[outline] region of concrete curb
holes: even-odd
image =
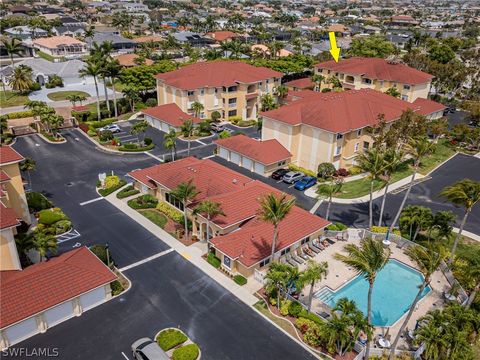
[[[42,134],[39,132],[37,132],[37,135],[41,138],[46,142],[54,145],[58,145],[66,143],[68,141],[62,136],[63,141],[55,142],[51,141]]]
[[[200,360],[201,358],[201,350],[200,346],[196,343],[194,343],[188,335],[189,334],[185,333],[182,329],[178,328],[170,327],[166,328],[165,328],[157,332],[152,340],[156,342],[156,338],[158,337],[160,333],[166,330],[176,330],[184,334],[187,338],[187,340],[183,343],[179,345],[178,346],[177,348],[182,347],[186,345],[192,344],[196,344],[199,350],[199,354],[197,358],[194,360]],[[166,353],[174,350],[176,348],[173,348],[164,352],[166,352]]]

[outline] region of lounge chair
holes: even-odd
[[[298,265],[292,258],[290,254],[287,254],[285,257],[285,261],[292,266],[296,267]]]
[[[314,239],[312,243],[313,245],[314,246],[320,250],[321,251],[325,250],[325,246],[322,245],[318,239]]]
[[[297,255],[301,257],[304,260],[308,260],[309,258],[309,256],[308,255],[304,253],[302,248],[301,247],[297,253]]]
[[[326,240],[329,244],[333,244],[332,245],[336,243],[336,240],[331,238],[326,238]]]
[[[309,249],[315,253],[317,253],[317,254],[321,252],[322,251],[313,244],[314,243],[309,243],[308,245]]]
[[[303,252],[308,256],[312,258],[314,258],[315,254],[310,248],[308,245],[302,248]]]
[[[293,260],[299,264],[302,264],[306,261],[299,256],[294,254],[293,255],[292,253],[291,257]]]

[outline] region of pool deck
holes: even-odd
[[[344,253],[343,248],[347,243],[353,243],[358,245],[361,242],[359,238],[350,237],[348,241],[338,241],[315,256],[314,260],[318,262],[326,261],[328,263],[329,273],[325,279],[315,285],[314,293],[326,286],[334,291],[355,277],[358,274],[338,260],[334,259],[334,253]],[[407,326],[408,329],[414,329],[418,318],[425,315],[429,310],[441,307],[446,303],[441,293],[448,291],[449,287],[448,282],[441,271],[438,271],[433,274],[431,284],[431,290],[419,303],[414,313]],[[390,244],[391,254],[391,258],[399,261],[415,268],[415,264],[404,254],[403,250],[396,247],[395,243]],[[389,335],[391,335],[391,342],[395,338],[406,315],[405,313],[394,325],[389,328]],[[314,298],[312,304],[312,310],[319,313],[328,312],[326,306],[319,300]],[[387,330],[387,327],[375,327],[375,337],[380,334],[384,335]],[[409,349],[406,341],[401,340],[398,349],[407,350]],[[310,288],[308,285],[302,292],[301,297],[308,297]],[[303,270],[306,265],[301,265],[299,269]]]

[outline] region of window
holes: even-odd
[[[379,83],[382,88],[384,84],[384,82],[382,79]]]
[[[236,105],[237,98],[232,98],[228,99],[228,101],[229,105]]]
[[[230,269],[231,267],[231,260],[228,256],[224,255],[223,260],[224,265],[228,268]]]
[[[290,252],[290,248],[287,248],[281,251],[281,256],[282,256]]]
[[[194,93],[196,92],[192,91],[188,91],[187,94],[189,96],[194,96]]]
[[[286,161],[280,161],[282,162],[278,162],[277,165],[278,166],[280,167],[285,165],[286,163]]]
[[[344,78],[344,74],[342,73],[343,74],[339,74],[339,76],[338,76],[340,80],[343,80]]]
[[[237,86],[232,86],[228,87],[228,92],[236,92],[237,90]]]
[[[403,85],[403,89],[408,90],[410,90],[411,86],[410,88],[410,85],[405,85],[407,84]]]
[[[359,147],[359,143],[357,143],[359,142],[355,143],[354,150],[354,152],[358,152]]]
[[[301,245],[303,245],[309,242],[310,241],[310,237],[307,237],[301,240]]]
[[[219,93],[218,92],[218,88],[215,88],[215,94]]]
[[[269,265],[270,259],[271,258],[268,258],[260,262],[259,267],[261,268],[267,265],[268,263]]]
[[[205,117],[205,113],[204,112],[200,112],[199,116],[200,116],[201,119],[204,119]]]
[[[204,95],[205,91],[206,90],[202,89],[200,91],[200,95]]]
[[[269,84],[269,79],[267,79],[266,82],[266,84]]]
[[[342,146],[337,146],[335,150],[335,152],[334,156],[337,156],[341,154]]]
[[[408,101],[408,95],[402,95],[401,98],[402,100],[407,101]]]
[[[231,110],[228,112],[228,116],[230,117],[238,115],[237,114],[237,110]]]
[[[357,130],[357,135],[359,138],[362,134],[362,129],[358,129],[360,130]]]
[[[367,78],[363,78],[362,81],[364,84],[372,84],[372,80]]]
[[[338,140],[343,138],[343,134],[338,133],[336,137],[337,141]]]
[[[166,201],[172,205],[177,208],[181,211],[183,211],[183,206],[182,202],[173,196],[169,193],[166,193],[165,196]]]
[[[369,144],[370,146],[369,142],[364,141],[363,144],[363,148],[364,150],[368,150],[369,148]]]

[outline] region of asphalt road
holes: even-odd
[[[152,337],[162,328],[179,326],[200,346],[203,359],[314,359],[311,355],[213,280],[176,253],[173,252],[126,271],[126,275],[132,282],[132,288],[121,296],[91,310],[80,316],[60,324],[15,346],[28,348],[39,347],[58,348],[60,359],[125,359],[124,354],[131,360],[130,344],[137,339],[145,336]],[[159,162],[146,155],[116,155],[97,150],[94,145],[75,130],[65,131],[68,143],[59,145],[48,144],[36,135],[18,138],[14,148],[25,156],[35,158],[38,169],[32,173],[32,190],[43,192],[71,218],[81,237],[61,244],[59,252],[71,249],[75,241],[85,245],[108,242],[113,256],[120,268],[167,249],[166,245],[103,199],[84,205],[79,204],[99,197],[94,188],[98,172],[111,171],[122,176],[133,169],[146,167]]]
[[[442,210],[449,210],[453,212],[457,215],[457,222],[456,226],[458,227],[464,213],[463,209],[454,206],[438,196],[443,188],[465,178],[480,181],[480,159],[472,156],[462,154],[458,154],[438,169],[431,174],[432,178],[428,180],[415,185],[412,189],[408,199],[406,205],[421,205],[431,208],[434,212]],[[332,204],[330,221],[339,221],[349,226],[362,227],[368,226],[368,202],[361,204]],[[386,201],[385,211],[386,213],[385,220],[388,225],[396,213],[405,194],[405,191],[395,195],[389,194]],[[480,205],[477,204],[470,215],[464,230],[480,235]],[[382,197],[374,199],[374,223],[377,224]],[[317,212],[318,215],[324,216],[326,212],[327,203],[324,201]]]

